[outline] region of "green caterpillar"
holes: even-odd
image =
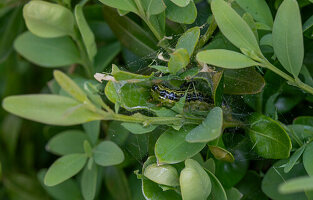
[[[154,101],[160,102],[163,106],[164,105],[168,107],[171,107],[183,97],[184,97],[186,93],[185,108],[192,109],[203,110],[207,110],[212,107],[210,104],[211,103],[211,99],[199,92],[192,90],[188,90],[187,92],[183,90],[177,90],[171,89],[161,84],[156,84],[152,86],[151,91],[151,95]]]

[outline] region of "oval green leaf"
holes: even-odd
[[[312,157],[313,153],[313,142],[310,142],[305,149],[303,156],[303,162],[305,169],[309,175],[309,176],[313,176],[313,155]]]
[[[301,69],[303,61],[304,55],[304,51],[302,29],[300,12],[298,4],[296,0],[284,0],[280,6],[277,12],[274,23],[272,36],[273,38],[273,46],[275,54],[280,62],[286,70],[290,73],[295,77],[297,77]]]
[[[157,126],[154,125],[144,126],[140,124],[136,123],[128,123],[126,122],[121,124],[123,127],[129,131],[134,134],[142,134],[152,132]]]
[[[79,53],[73,41],[69,37],[49,38],[41,38],[36,36],[29,32],[25,32],[16,38],[14,45],[15,50],[24,57],[30,61],[40,66],[47,67],[58,67],[70,65],[75,63],[79,63],[81,61]]]
[[[211,4],[211,8],[216,21],[221,31],[226,37],[227,39],[240,49],[244,49],[251,50],[258,54],[261,54],[261,52],[257,41],[252,31],[247,23],[223,0],[213,0]]]
[[[86,165],[82,174],[81,183],[81,192],[84,198],[84,200],[92,200],[95,198],[97,186],[98,172],[98,167],[93,160],[90,169],[87,164],[87,167]]]
[[[197,59],[200,63],[201,62],[219,67],[229,69],[238,69],[258,65],[258,63],[254,61],[247,56],[243,54],[234,51],[219,49],[215,49],[213,50],[208,50],[202,51],[197,54]]]
[[[116,165],[122,163],[124,159],[124,154],[122,150],[114,143],[110,141],[104,141],[100,143],[93,149],[94,159],[97,164],[103,166],[107,166]]]
[[[225,94],[237,95],[254,94],[260,93],[263,89],[265,85],[265,81],[262,75],[252,68],[243,68],[245,69],[231,70],[225,70],[224,73],[224,88],[223,90]]]
[[[87,160],[87,156],[84,154],[70,154],[62,157],[58,159],[51,165],[46,174],[44,180],[45,185],[49,186],[53,186],[63,182],[64,181],[70,178],[76,174],[82,169],[85,164]]]
[[[251,15],[252,15],[255,20],[259,22],[263,23],[270,27],[274,26],[273,25],[273,18],[270,10],[265,0],[254,0],[252,4],[250,0],[235,0],[240,6],[243,9]]]
[[[169,71],[171,74],[175,74],[187,66],[189,62],[189,55],[187,50],[185,49],[177,49],[176,51],[172,53],[170,59],[168,63],[168,67]]]
[[[250,128],[248,129],[248,133],[252,142],[255,147],[255,151],[261,156],[265,158],[276,159],[288,158],[290,154],[291,147],[291,142],[289,136],[280,124],[274,120],[266,116],[256,113],[251,116],[250,121]]]
[[[49,38],[58,37],[68,35],[74,35],[74,18],[72,12],[68,9],[60,5],[43,1],[31,1],[25,5],[23,9],[23,15],[27,26],[30,31],[37,36]]]
[[[185,162],[185,168],[181,171],[180,178],[180,184],[182,196],[183,200],[206,200],[210,194],[211,192],[212,186],[211,181],[207,173],[197,161],[191,159],[187,159]]]
[[[170,165],[161,165],[159,166],[155,163],[146,167],[143,174],[144,174],[144,176],[156,183],[164,185],[172,186],[174,187],[179,185],[179,179],[177,170],[172,166]]]
[[[49,95],[41,94],[39,95],[27,95],[11,96],[4,99],[2,103],[3,108],[9,112],[21,117],[35,121],[47,124],[56,125],[61,125],[65,126],[79,124],[91,121],[103,119],[103,117],[96,113],[92,112],[86,108],[86,106],[70,98],[62,96],[54,95]]]
[[[313,188],[313,177],[298,177],[300,178],[291,179],[284,183],[279,186],[279,191],[284,194],[288,194],[293,193],[302,192],[311,190],[312,192]]]
[[[176,45],[176,49],[178,49],[182,48],[187,50],[189,55],[189,57],[191,57],[198,42],[200,34],[200,28],[196,26],[188,30],[179,38],[177,43]]]
[[[186,137],[186,141],[192,143],[199,143],[208,142],[213,140],[217,138],[222,134],[223,118],[223,112],[221,108],[219,107],[214,107],[209,113],[203,122],[195,128],[190,131],[187,135]]]
[[[166,17],[170,20],[174,22],[186,24],[191,24],[196,20],[197,14],[197,9],[194,2],[192,0],[187,6],[183,7],[180,7],[168,0],[165,1],[167,7],[166,12]]]
[[[193,126],[184,126],[186,127],[182,127],[179,131],[172,129],[170,129],[164,132],[158,139],[155,145],[155,154],[158,160],[158,163],[177,163],[185,160],[188,158],[192,157],[202,150],[204,148],[205,144],[206,143],[189,143],[185,141],[185,138],[188,133],[195,127]]]
[[[57,155],[63,155],[77,153],[84,153],[84,149],[83,147],[84,141],[88,139],[88,136],[83,132],[79,130],[68,130],[60,133],[51,138],[46,146],[46,150],[53,153]]]

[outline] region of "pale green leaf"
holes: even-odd
[[[156,183],[164,185],[172,186],[174,187],[179,185],[179,178],[177,170],[172,166],[170,165],[161,165],[159,166],[155,163],[146,167],[144,171],[144,176]]]
[[[30,31],[37,36],[50,38],[63,36],[68,35],[74,36],[74,18],[72,12],[68,9],[60,5],[43,1],[31,1],[25,5],[23,9],[23,15],[27,26]]]
[[[87,51],[88,56],[90,61],[93,61],[94,57],[97,53],[97,49],[95,39],[95,37],[88,24],[85,18],[83,11],[83,6],[80,4],[79,4],[75,6],[75,14],[76,22],[82,37],[85,47]]]
[[[309,175],[309,176],[313,176],[313,156],[312,158],[313,152],[313,142],[310,142],[306,147],[304,152],[303,155],[303,162],[305,169]]]
[[[189,57],[191,57],[198,42],[200,34],[200,28],[196,26],[186,31],[179,39],[176,45],[176,49],[178,49],[182,48],[187,50],[189,55]]]
[[[246,22],[223,0],[213,0],[211,4],[211,8],[216,21],[220,30],[226,37],[231,42],[240,49],[247,49],[253,51],[257,54],[261,54],[261,52],[257,41],[252,31]]]
[[[295,77],[297,77],[301,69],[302,63],[303,63],[304,51],[302,29],[300,12],[298,4],[296,0],[284,0],[280,6],[277,12],[274,23],[272,35],[273,39],[273,46],[275,54],[280,62],[286,70],[290,73]]]
[[[177,49],[176,51],[172,53],[168,64],[168,68],[170,73],[175,74],[188,65],[189,61],[189,55],[187,50],[185,49]]]
[[[85,92],[70,78],[64,73],[62,71],[56,70],[53,73],[55,79],[61,87],[64,90],[74,98],[78,101],[84,103],[89,102],[89,101]]]
[[[122,150],[114,143],[110,141],[103,141],[96,146],[93,151],[94,155],[94,159],[97,164],[103,166],[108,166],[120,164],[124,159],[124,155]]]
[[[64,181],[70,178],[76,174],[82,169],[85,164],[87,160],[87,156],[84,154],[70,154],[62,157],[58,159],[51,165],[46,174],[44,180],[45,185],[49,186],[53,186],[63,182]]]
[[[287,182],[281,184],[279,188],[279,191],[284,194],[294,193],[306,191],[312,191],[313,189],[313,177],[299,177],[287,181]]]
[[[180,178],[180,185],[181,189],[182,197],[185,200],[205,200],[207,199],[211,192],[212,185],[209,176],[199,163],[194,160],[190,159],[186,159],[188,160],[185,160],[185,168],[181,171]]]
[[[82,62],[77,48],[74,43],[69,37],[47,38],[41,38],[36,36],[29,32],[26,32],[17,37],[14,43],[14,47],[17,52],[30,61],[40,66],[47,67],[59,67]]]
[[[65,126],[84,123],[89,121],[98,120],[102,119],[103,117],[96,113],[92,112],[86,108],[86,106],[70,98],[62,96],[54,95],[27,95],[11,96],[4,99],[2,103],[3,108],[9,112],[21,117],[35,121],[47,124],[56,125],[61,125]]]
[[[217,138],[222,134],[223,116],[223,112],[221,108],[219,107],[214,107],[209,113],[203,122],[195,128],[190,131],[187,135],[186,137],[186,141],[192,143],[204,142],[208,142],[213,140]]]
[[[208,50],[202,51],[197,54],[197,59],[200,63],[201,62],[216,66],[228,69],[238,69],[258,65],[258,63],[254,61],[245,55],[242,54],[234,51],[219,49],[215,49],[213,50]]]
[[[129,123],[125,122],[121,124],[123,127],[129,131],[134,134],[142,134],[151,132],[158,126],[152,125],[144,126],[138,123]]]

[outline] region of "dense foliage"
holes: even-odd
[[[312,0],[137,0],[61,0],[41,1],[8,0],[0,3],[0,91],[2,98],[0,141],[0,199],[21,200],[52,199],[61,200],[126,199],[172,200],[176,199],[191,200],[267,200],[313,200],[313,6]]]

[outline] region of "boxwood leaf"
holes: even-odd
[[[282,183],[279,187],[279,192],[283,193],[284,194],[294,193],[307,191],[312,190],[313,190],[313,177],[299,177],[286,181],[288,182]]]
[[[80,4],[79,4],[75,6],[75,14],[76,22],[82,37],[85,47],[87,51],[88,56],[90,61],[93,61],[95,54],[96,56],[97,50],[97,49],[95,41],[95,37],[88,24],[85,18],[83,11],[83,6]]]
[[[189,55],[189,57],[191,57],[198,42],[200,34],[200,28],[196,26],[188,30],[179,38],[177,43],[176,45],[176,49],[183,48],[187,50]]]
[[[312,159],[313,151],[313,142],[310,142],[305,149],[303,156],[303,162],[305,169],[309,175],[309,176],[313,176],[313,157]]]
[[[97,185],[98,171],[98,166],[92,160],[92,164],[90,170],[89,167],[86,165],[85,167],[82,174],[81,185],[81,191],[84,198],[84,200],[93,200],[96,194]]]
[[[190,0],[170,0],[178,6],[183,7],[187,6],[190,2]]]
[[[293,0],[284,0],[280,6],[277,12],[274,23],[272,36],[273,38],[273,46],[275,54],[280,62],[286,70],[290,73],[295,77],[297,77],[301,69],[302,63],[303,63],[304,53],[303,39],[302,30],[301,19],[299,7],[297,1]]]
[[[121,46],[119,42],[113,42],[115,43],[104,45],[104,46],[99,48],[98,52],[95,58],[95,71],[98,72],[102,72],[107,68],[114,58],[118,55],[121,50]]]
[[[157,42],[155,38],[149,34],[150,33],[144,30],[137,24],[129,18],[125,16],[119,16],[115,10],[111,8],[105,6],[103,14],[106,21],[115,35],[123,45],[135,54],[139,56],[153,55],[155,52]],[[111,0],[114,1],[116,0]]]
[[[240,49],[244,49],[251,50],[258,54],[261,54],[261,52],[257,41],[252,31],[247,23],[223,0],[213,0],[211,4],[211,8],[216,21],[221,32],[225,35],[227,39]]]
[[[70,95],[78,101],[84,103],[89,102],[89,101],[85,92],[70,78],[64,73],[62,71],[56,70],[53,73],[55,79],[61,87],[64,90]]]
[[[146,12],[146,14],[148,17],[152,15],[156,15],[162,13],[165,9],[166,7],[164,2],[162,1],[164,0],[141,0],[142,6],[143,4],[144,9]]]
[[[300,124],[304,125],[311,126],[313,127],[313,117],[311,116],[302,116],[295,118],[293,122],[293,124]]]
[[[120,10],[126,11],[130,11],[135,13],[139,12],[137,10],[137,8],[133,0],[101,0],[99,1],[106,5],[111,7],[116,8]]]
[[[41,185],[47,192],[52,197],[58,200],[65,200],[72,199],[79,200],[83,200],[83,198],[81,195],[80,189],[78,185],[74,180],[70,179],[67,180],[62,183],[59,184],[51,187],[52,186],[46,186],[44,183],[44,178],[47,171],[48,170],[43,169],[38,172],[37,176]]]
[[[31,1],[25,5],[23,9],[23,15],[27,26],[30,31],[37,36],[49,38],[58,37],[68,35],[74,35],[74,18],[72,12],[68,9],[60,5],[43,1]]]
[[[170,59],[168,63],[168,68],[170,73],[175,74],[188,65],[189,61],[189,55],[187,50],[185,49],[178,49],[174,52],[172,53]]]
[[[220,107],[216,107],[211,110],[203,122],[195,128],[190,131],[187,135],[186,137],[186,141],[191,143],[208,142],[213,140],[217,138],[222,134],[223,116],[223,112],[221,108]]]
[[[175,4],[169,0],[165,0],[166,6],[167,6],[166,13],[166,17],[170,20],[174,22],[186,24],[191,24],[196,20],[197,14],[197,10],[194,2],[192,0],[187,6],[183,7],[180,7]]]
[[[105,185],[110,194],[113,198],[113,199],[120,200],[130,200],[131,198],[131,193],[126,175],[123,169],[113,166],[108,166],[110,167],[105,167],[103,171],[104,171],[104,177]]]
[[[96,121],[88,122],[83,124],[83,127],[89,139],[93,145],[97,143],[99,137],[100,131],[100,122],[102,121],[98,120],[100,121]]]
[[[146,167],[143,174],[144,174],[144,176],[156,183],[164,185],[172,186],[174,187],[179,185],[179,178],[177,170],[172,166],[170,165],[159,165],[159,166],[155,163]]]
[[[124,154],[122,150],[114,143],[110,141],[104,141],[100,143],[93,149],[94,157],[94,159],[97,164],[103,166],[107,166],[116,165],[122,163],[124,159]]]
[[[59,67],[73,64],[81,61],[79,53],[73,41],[69,37],[47,38],[41,38],[36,36],[29,32],[25,32],[16,38],[14,45],[15,50],[24,57],[30,61],[38,65],[45,67]]]
[[[157,126],[154,125],[144,126],[140,124],[136,123],[128,123],[126,122],[121,124],[123,127],[129,131],[134,134],[142,134],[152,132]]]
[[[258,65],[258,63],[254,61],[247,56],[243,54],[234,51],[219,49],[215,49],[213,50],[206,50],[202,51],[197,54],[197,60],[204,63],[228,69],[238,69]],[[219,0],[214,0],[217,1]]]
[[[286,164],[287,160],[281,160],[277,162],[266,172],[266,173],[262,181],[262,190],[268,197],[272,199],[287,200],[292,200],[296,199],[301,200],[307,200],[307,199],[304,192],[292,194],[283,194],[278,191],[278,188],[280,184],[284,183],[290,179],[291,179],[302,176],[306,176],[306,173],[301,163],[297,164],[291,169],[289,173],[284,173],[283,170],[284,170],[283,165]]]
[[[292,156],[290,156],[289,160],[284,169],[284,172],[287,173],[289,172],[296,163],[301,156],[304,151],[306,147],[306,145],[303,145],[295,151]]]
[[[255,94],[260,93],[263,89],[265,85],[265,81],[264,79],[255,69],[251,68],[243,68],[245,69],[231,70],[225,70],[224,73],[224,88],[223,90],[225,94],[239,95],[250,94]]]
[[[226,192],[225,191],[222,185],[215,175],[210,171],[205,169],[209,176],[211,181],[212,186],[211,193],[208,198],[208,200],[227,200]]]
[[[83,132],[80,130],[69,130],[61,132],[60,133],[51,138],[46,146],[46,148],[48,151],[58,155],[63,155],[77,153],[84,153],[84,149],[83,147],[84,141],[88,139],[87,135]]]
[[[256,113],[251,116],[250,121],[250,128],[248,129],[248,133],[252,142],[255,146],[256,152],[261,156],[265,158],[277,159],[288,158],[290,154],[291,147],[291,142],[289,136],[280,124],[274,120],[266,116]]]
[[[27,95],[11,96],[4,99],[2,103],[3,108],[9,112],[21,117],[35,121],[47,124],[56,125],[61,125],[65,126],[84,123],[89,121],[98,120],[102,119],[103,117],[96,113],[90,111],[82,104],[70,98],[62,96],[54,95],[49,95],[41,94],[39,95]]]
[[[182,197],[185,200],[194,200],[192,199],[206,200],[210,194],[211,192],[212,186],[211,181],[207,173],[197,161],[191,159],[187,159],[186,161],[185,159],[185,168],[181,171],[180,178],[180,185],[181,189]]]
[[[169,129],[162,134],[158,139],[155,145],[155,154],[158,160],[158,163],[177,163],[185,160],[188,158],[192,157],[202,150],[204,148],[205,144],[206,143],[189,143],[185,141],[185,138],[188,133],[195,127],[193,126],[184,126],[186,127],[182,127],[179,131],[173,129]]]
[[[273,18],[270,10],[265,0],[256,0],[252,3],[248,0],[236,0],[236,1],[240,6],[243,9],[251,15],[252,15],[255,20],[263,23],[270,27],[274,26],[273,25]]]
[[[70,154],[62,157],[56,160],[49,168],[45,176],[44,181],[45,185],[49,186],[53,186],[63,182],[64,181],[70,178],[76,174],[82,169],[85,164],[87,160],[87,155],[85,154]]]

